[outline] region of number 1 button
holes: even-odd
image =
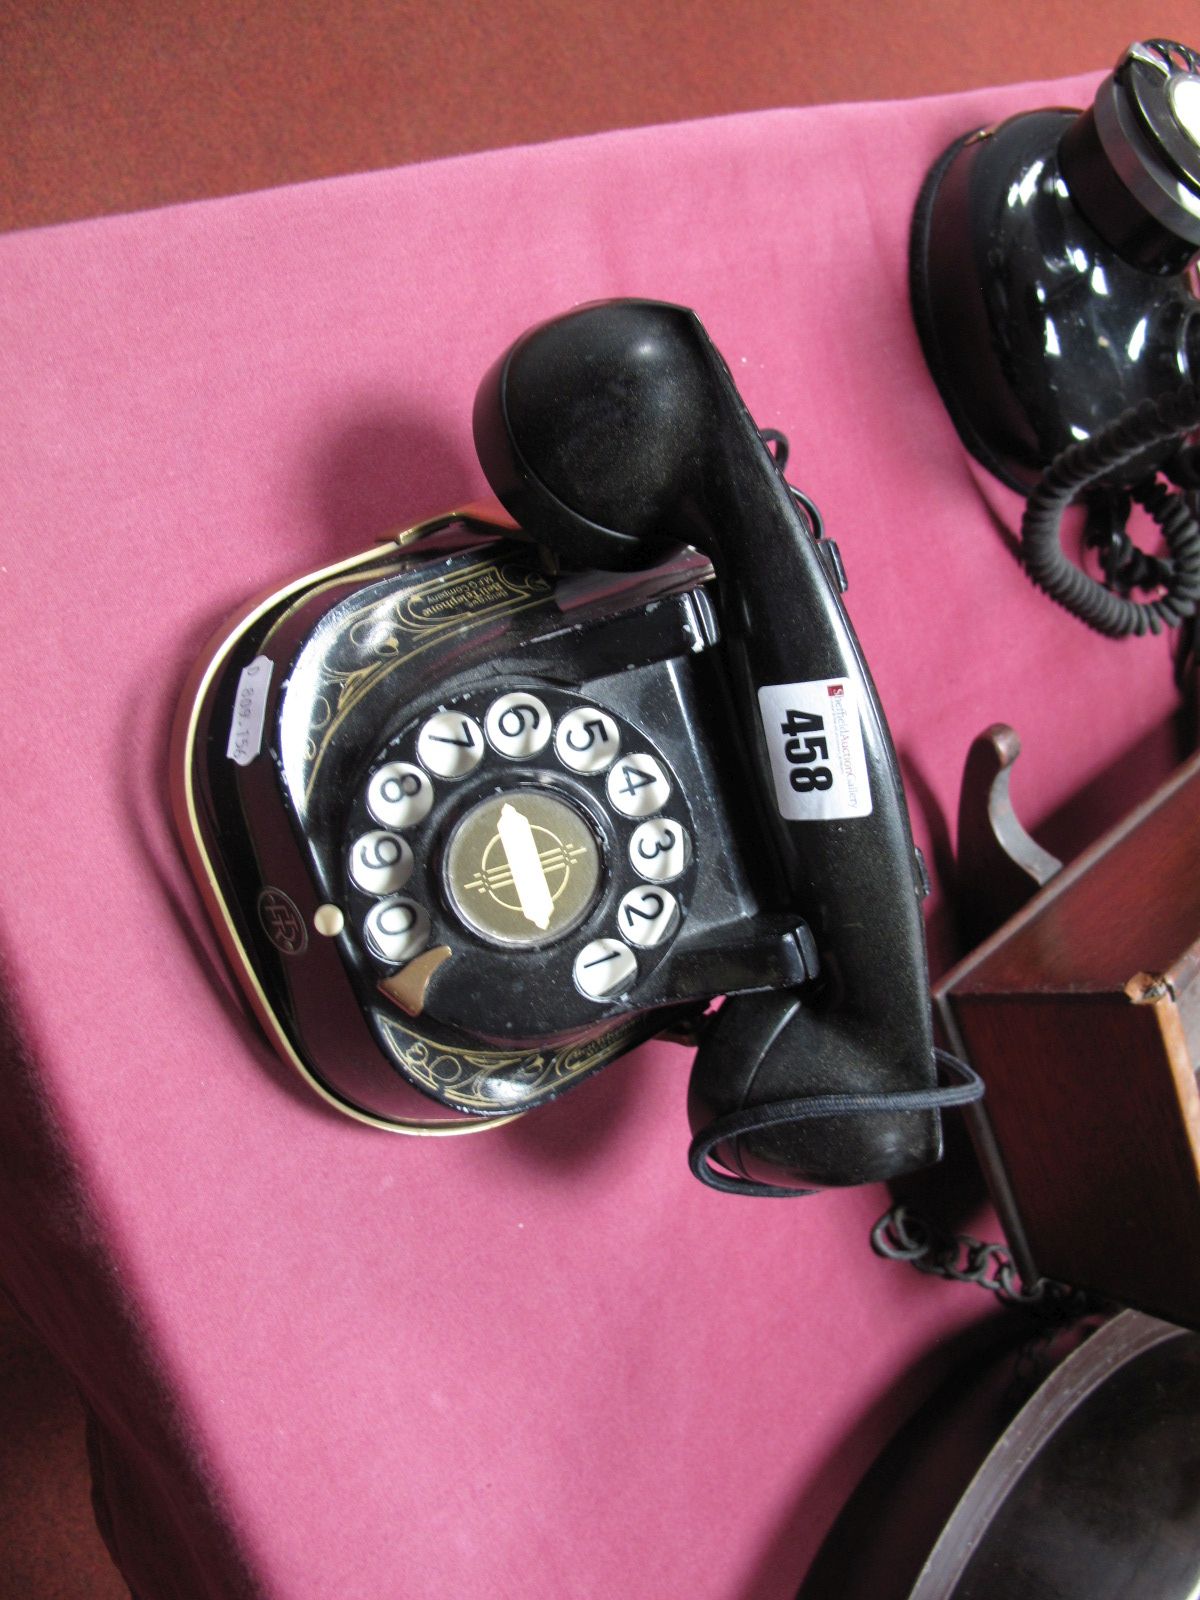
[[[632,951],[619,939],[603,938],[592,941],[577,956],[574,965],[575,982],[585,995],[596,1000],[603,1000],[621,994],[637,976],[637,961]]]

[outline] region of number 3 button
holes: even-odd
[[[667,882],[678,878],[687,866],[691,851],[688,833],[677,823],[666,818],[643,822],[635,830],[629,842],[629,860],[639,876],[653,882]]]

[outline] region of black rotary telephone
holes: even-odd
[[[1200,58],[1177,42],[1153,38],[1129,47],[1084,111],[1047,107],[962,135],[931,168],[915,208],[911,241],[911,299],[925,357],[964,444],[993,474],[1028,497],[1021,530],[1021,555],[1029,576],[1058,602],[1101,633],[1119,637],[1172,627],[1194,616],[1200,597],[1200,456],[1189,441],[1200,424],[1200,307],[1193,278],[1200,247]],[[1062,551],[1063,514],[1074,501],[1085,503],[1103,581],[1096,580]],[[1126,525],[1134,504],[1140,504],[1161,529],[1166,554],[1145,553],[1130,541]]]
[[[338,1108],[373,1124],[415,1132],[464,1132],[534,1110],[647,1037],[697,1022],[717,996],[732,997],[703,1024],[691,1079],[692,1168],[715,1187],[780,1194],[884,1179],[939,1158],[939,1108],[976,1091],[937,1088],[921,914],[922,878],[887,725],[842,604],[840,562],[780,470],[695,314],[668,304],[621,300],[585,307],[530,331],[484,377],[473,418],[479,458],[502,505],[447,514],[252,604],[199,663],[180,710],[173,761],[176,802],[188,854],[242,984],[275,1045]]]

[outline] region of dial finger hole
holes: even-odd
[[[613,807],[625,816],[633,818],[648,817],[662,809],[671,793],[671,784],[661,766],[653,756],[643,752],[620,759],[610,770],[607,781],[608,798]]]
[[[515,692],[503,696],[492,703],[485,716],[484,725],[489,743],[504,757],[515,760],[539,753],[549,741],[553,725],[549,711],[543,702],[535,696],[524,692]]]
[[[637,977],[637,960],[632,950],[619,939],[603,938],[592,941],[582,949],[576,957],[573,970],[575,981],[580,990],[589,998],[603,1000],[624,992]]]
[[[555,751],[560,761],[571,770],[583,773],[600,772],[609,767],[618,755],[620,747],[620,734],[616,724],[611,717],[594,707],[578,707],[561,718],[555,731]]]
[[[442,712],[427,720],[421,728],[417,740],[417,757],[430,772],[447,779],[460,778],[473,771],[484,755],[484,740],[481,728],[473,718],[458,712]]]
[[[652,948],[661,944],[673,933],[679,917],[678,901],[667,889],[640,887],[626,893],[619,904],[617,918],[620,933],[632,944],[640,948]]]
[[[424,820],[434,801],[434,788],[427,775],[416,766],[400,762],[391,762],[379,768],[371,777],[367,792],[367,807],[372,818],[388,829],[402,829],[413,826]]]
[[[419,953],[428,941],[430,930],[430,919],[425,909],[412,900],[398,897],[379,902],[368,913],[364,921],[364,932],[368,948],[383,961],[393,964],[403,963]]]
[[[674,820],[657,818],[640,824],[631,836],[628,851],[631,864],[640,877],[656,883],[673,881],[683,873],[691,857],[691,840],[686,830]]]
[[[407,883],[413,869],[413,854],[406,841],[396,834],[383,830],[376,830],[361,836],[350,849],[350,875],[356,885],[367,893],[381,896],[396,892]]]

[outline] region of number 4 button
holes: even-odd
[[[658,762],[650,754],[640,753],[619,759],[610,770],[607,781],[608,799],[615,809],[629,817],[648,817],[662,809],[671,793],[671,785]]]

